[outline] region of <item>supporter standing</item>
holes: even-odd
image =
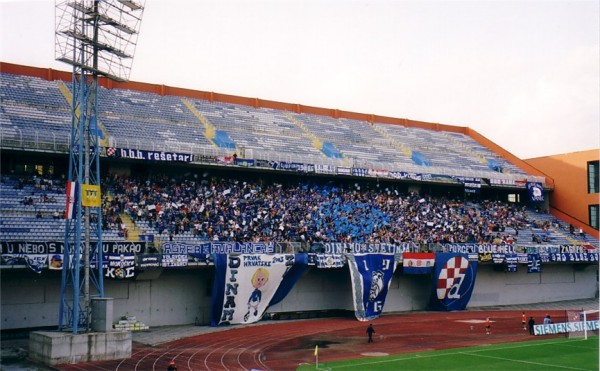
[[[374,328],[372,324],[370,324],[367,329],[366,331],[368,335],[368,343],[372,343],[373,342],[372,337],[375,332]]]
[[[534,331],[535,321],[532,316],[531,318],[530,316],[528,323],[529,331],[530,335],[534,335]]]
[[[527,320],[525,312],[522,312],[521,317],[521,319],[523,330],[527,330],[527,325],[526,327],[527,321]]]
[[[492,334],[491,333],[491,322],[489,317],[487,317],[485,321],[486,335]]]

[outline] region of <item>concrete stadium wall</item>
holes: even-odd
[[[113,299],[113,316],[115,321],[126,315],[135,316],[137,320],[151,326],[183,324],[195,323],[197,317],[200,323],[208,323],[210,312],[210,290],[207,285],[211,285],[215,270],[211,266],[195,269],[176,269],[162,270],[159,274],[141,274],[138,280],[128,281],[104,280],[105,296]],[[1,316],[2,330],[22,328],[37,328],[58,325],[61,278],[60,272],[44,271],[40,276],[27,269],[1,269]],[[145,275],[153,279],[144,279]]]
[[[198,323],[207,324],[210,318],[210,301],[214,271],[213,266],[145,272],[134,281],[105,280],[105,296],[113,298],[113,314],[115,321],[126,314],[134,317],[150,327]],[[521,304],[595,298],[598,294],[598,265],[544,264],[542,274],[528,274],[526,268],[520,265],[517,273],[508,273],[496,271],[493,266],[480,264],[474,290],[469,307]],[[1,330],[25,328],[36,328],[57,325],[61,272],[44,272],[40,276],[27,269],[1,269]],[[349,270],[345,267],[334,269],[309,269],[283,301],[268,309],[269,313],[312,311],[333,309],[353,310]],[[400,269],[394,275],[385,305],[385,312],[426,310],[432,286],[431,275],[404,275]]]

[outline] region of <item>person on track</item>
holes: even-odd
[[[372,343],[373,341],[372,337],[375,332],[374,328],[372,324],[370,324],[367,329],[366,331],[368,335],[368,343]]]
[[[530,335],[534,335],[534,331],[535,321],[533,317],[530,317],[528,323],[529,331]]]

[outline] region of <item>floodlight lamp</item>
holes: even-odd
[[[125,81],[129,79],[134,54],[144,9],[144,0],[137,1],[129,0],[59,0],[56,4],[55,51],[55,59],[71,65],[85,73],[100,75],[119,81]]]

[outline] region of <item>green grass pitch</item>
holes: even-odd
[[[442,370],[446,371],[457,370],[463,371],[472,370],[500,370],[504,371],[515,370],[599,370],[599,336],[591,336],[586,340],[580,339],[557,338],[549,340],[541,340],[453,349],[379,357],[372,357],[326,363],[319,362],[318,370],[354,370],[358,371],[375,370]],[[316,370],[316,365],[312,364],[299,366],[298,371]]]

